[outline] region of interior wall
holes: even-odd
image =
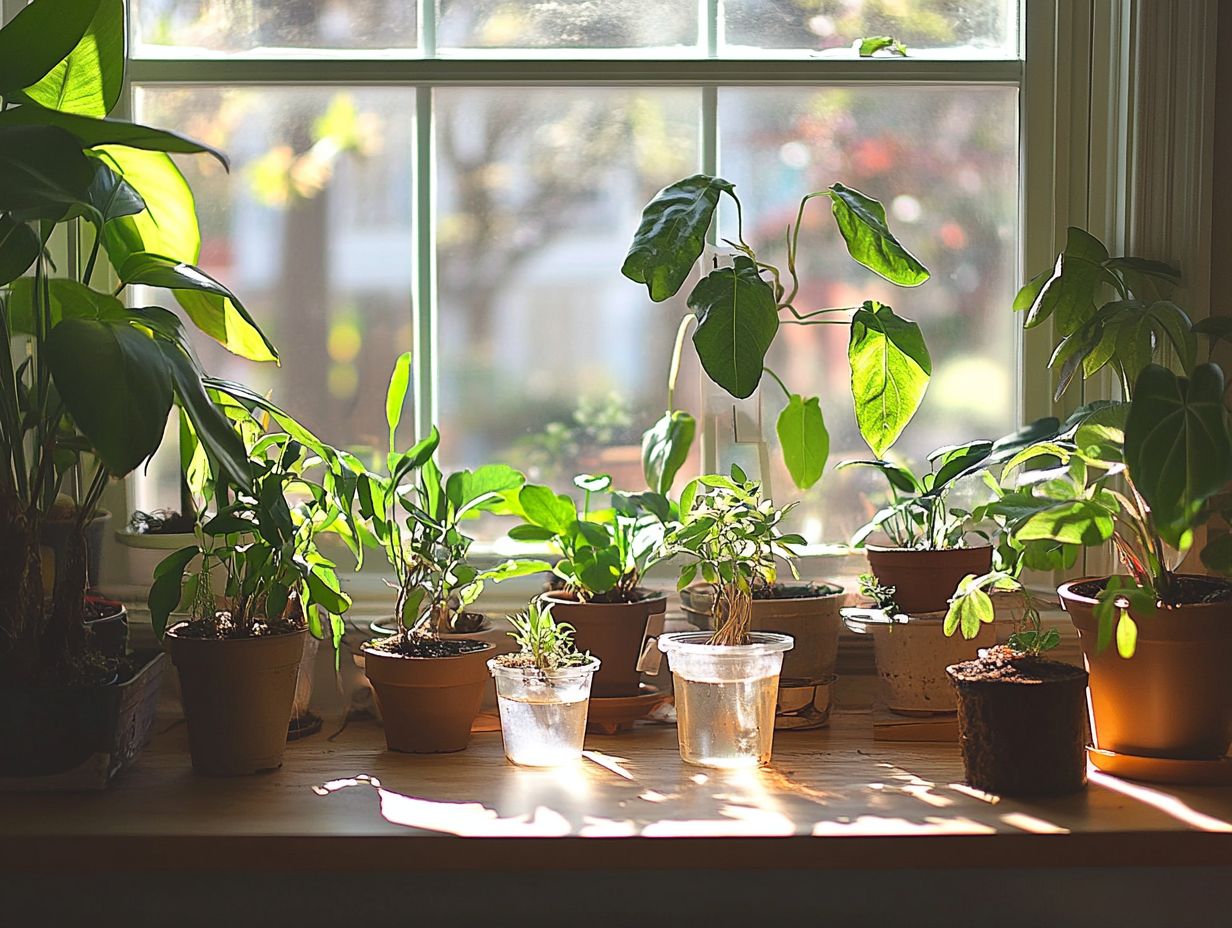
[[[1212,188],[1211,315],[1232,315],[1232,4],[1222,4],[1217,18],[1218,48],[1215,97],[1214,147]],[[1224,345],[1222,361],[1226,369],[1232,359],[1232,351]]]

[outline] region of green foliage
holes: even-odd
[[[686,412],[676,410],[667,412],[643,435],[642,444],[643,472],[647,485],[653,492],[665,495],[669,493],[677,474],[686,460],[694,438],[696,427],[695,419]]]
[[[871,600],[875,607],[891,615],[897,614],[900,610],[895,600],[896,588],[881,583],[873,573],[862,573],[858,579],[858,585],[861,595]]]
[[[906,57],[908,53],[906,45],[891,36],[872,36],[857,40],[856,44],[860,57],[872,57],[878,52],[884,50],[895,56]]]
[[[828,190],[833,215],[852,258],[863,266],[889,281],[903,287],[918,286],[929,279],[929,272],[907,249],[900,244],[888,228],[884,206],[878,201],[853,188],[837,183]]]
[[[918,325],[897,316],[889,306],[870,301],[865,303],[853,315],[848,353],[851,372],[851,385],[857,420],[861,434],[875,455],[882,457],[893,444],[919,408],[931,375],[931,361]]]
[[[25,88],[24,96],[27,100],[52,110],[102,118],[115,107],[122,91],[125,63],[126,36],[123,0],[102,0],[93,4],[97,8],[89,25],[73,49],[37,82]]]
[[[1125,659],[1132,658],[1136,650],[1138,630],[1136,621],[1131,614],[1131,610],[1141,618],[1152,616],[1158,609],[1158,595],[1154,588],[1140,584],[1134,577],[1112,576],[1097,596],[1097,603],[1092,612],[1098,622],[1097,651],[1103,651],[1115,640],[1118,654]]]
[[[735,397],[747,398],[756,390],[761,380],[765,356],[778,330],[779,320],[774,291],[761,276],[753,261],[744,256],[737,256],[732,267],[717,268],[701,280],[689,296],[688,305],[697,315],[698,325],[693,336],[693,343],[703,367],[709,377]]]
[[[804,398],[797,394],[791,394],[776,423],[776,430],[785,463],[795,485],[804,490],[811,488],[820,478],[829,455],[830,438],[817,397]]]
[[[534,667],[545,674],[570,667],[586,665],[592,661],[589,653],[579,652],[573,642],[575,628],[566,622],[557,623],[551,613],[551,606],[532,601],[525,612],[508,617],[513,630],[509,634],[519,646],[519,654],[529,657]]]

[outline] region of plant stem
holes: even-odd
[[[667,399],[667,412],[675,411],[674,397],[679,371],[684,340],[690,324],[697,321],[696,314],[688,313],[683,318],[679,324],[675,340],[669,373]]]
[[[767,367],[763,367],[763,372],[769,375],[778,385],[783,391],[786,397],[790,400],[792,394],[783,381],[773,370]]]

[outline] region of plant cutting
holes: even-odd
[[[381,548],[394,573],[396,634],[367,643],[363,648],[366,673],[373,686],[390,750],[418,753],[449,752],[466,748],[489,675],[484,666],[494,650],[492,643],[451,632],[482,627],[482,617],[468,611],[487,582],[539,571],[540,566],[509,562],[484,571],[467,562],[473,540],[465,531],[464,522],[496,508],[525,481],[521,473],[501,464],[444,475],[434,459],[441,438],[436,428],[407,451],[397,451],[397,431],[409,382],[411,357],[405,353],[396,362],[388,388],[386,408],[389,437],[386,473],[360,473],[356,486],[356,500],[370,540]]]
[[[707,767],[747,767],[767,764],[771,757],[776,699],[784,653],[793,648],[790,636],[752,630],[752,594],[755,584],[776,582],[778,560],[790,564],[801,536],[781,533],[780,524],[792,507],[777,510],[770,501],[762,499],[759,485],[734,466],[731,477],[712,475],[696,478],[685,487],[679,503],[680,523],[664,540],[663,555],[683,557],[677,589],[685,589],[698,578],[712,587],[713,632],[673,633],[661,636],[658,647],[666,653],[673,676],[681,757],[685,762]]]
[[[640,585],[647,568],[656,560],[667,524],[673,520],[672,505],[659,493],[628,494],[613,490],[609,475],[581,475],[573,482],[583,492],[580,504],[546,486],[529,484],[507,495],[507,509],[524,520],[508,532],[511,539],[547,545],[557,556],[555,563],[523,559],[523,569],[550,571],[563,589],[545,593],[542,600],[551,606],[555,617],[575,628],[578,647],[603,661],[594,678],[594,695],[601,698],[638,696],[649,643],[661,633],[666,605],[666,594],[645,589]],[[609,506],[594,506],[596,493],[608,493]]]
[[[336,530],[355,545],[350,493],[356,485],[341,456],[277,409],[276,431],[262,429],[272,405],[237,386],[218,393],[249,450],[252,490],[232,485],[224,474],[215,474],[209,494],[218,511],[201,516],[197,542],[172,553],[157,567],[148,600],[155,633],[164,638],[179,675],[194,770],[213,776],[243,775],[280,766],[307,632],[338,645],[343,630],[342,617],[352,603],[341,589],[334,564],[316,544],[322,532]],[[187,600],[187,617],[167,627],[172,613]],[[202,567],[185,582],[186,567],[195,561]],[[221,588],[214,588],[219,575],[225,579]]]
[[[1096,238],[1072,228],[1054,268],[1026,284],[1015,303],[1030,328],[1051,320],[1061,337],[1052,361],[1059,370],[1058,397],[1081,371],[1085,378],[1110,369],[1121,386],[1124,402],[1084,408],[1061,436],[1025,448],[1006,468],[1021,471],[1015,488],[992,506],[1005,519],[1009,534],[1037,564],[1070,569],[1082,547],[1111,543],[1125,574],[1076,580],[1059,587],[1060,599],[1076,625],[1090,675],[1094,763],[1107,769],[1156,778],[1224,776],[1224,757],[1232,740],[1232,691],[1226,671],[1232,652],[1232,539],[1210,521],[1228,510],[1221,493],[1232,478],[1232,447],[1222,368],[1211,360],[1199,361],[1198,335],[1226,339],[1227,327],[1217,319],[1193,325],[1180,307],[1164,298],[1179,279],[1175,271],[1159,262],[1112,257]],[[1206,525],[1210,530],[1200,552],[1205,567],[1223,576],[1197,576],[1179,568]]]
[[[574,629],[566,623],[558,623],[552,618],[552,606],[532,602],[525,613],[509,617],[513,630],[509,633],[519,647],[518,653],[501,655],[489,661],[488,666],[496,681],[505,754],[512,763],[536,767],[557,766],[579,760],[582,752],[592,679],[600,663],[587,653],[579,651],[573,642]]]
[[[0,776],[68,770],[109,745],[109,773],[131,759],[146,732],[152,715],[159,658],[147,656],[128,666],[102,655],[86,633],[88,568],[86,534],[108,481],[130,473],[158,449],[172,406],[182,408],[220,466],[239,486],[252,489],[244,448],[205,392],[203,375],[177,315],[158,306],[129,309],[116,297],[135,284],[166,287],[180,300],[193,324],[231,350],[255,360],[274,360],[276,353],[232,293],[194,266],[200,239],[191,193],[167,152],[210,154],[226,165],[224,156],[191,139],[107,116],[122,94],[126,38],[122,3],[96,0],[33,0],[0,33],[0,284],[4,340],[23,339],[30,350],[19,365],[0,358],[0,546],[8,566],[0,580],[0,672],[7,694],[22,704],[0,714],[9,721],[0,732]],[[74,503],[57,545],[54,575],[44,582],[39,541],[63,491]],[[82,232],[84,264],[52,266],[51,252]]]
[[[645,285],[652,300],[659,303],[677,295],[703,252],[721,196],[728,196],[736,207],[736,240],[722,240],[734,252],[729,264],[711,267],[688,294],[689,312],[679,326],[669,375],[667,412],[643,436],[643,465],[649,488],[666,494],[688,454],[695,432],[695,418],[676,407],[674,393],[684,339],[694,323],[693,344],[706,375],[735,398],[750,398],[767,374],[784,392],[787,401],[775,424],[785,464],[796,486],[807,490],[820,478],[829,454],[829,437],[819,399],[795,394],[764,362],[781,325],[838,325],[850,328],[848,353],[855,413],[861,434],[877,457],[882,458],[920,406],[931,374],[931,360],[917,324],[896,315],[890,306],[868,300],[858,307],[800,308],[796,304],[800,289],[796,265],[805,208],[812,200],[826,198],[852,259],[897,286],[916,287],[927,280],[930,272],[890,233],[882,203],[841,183],[802,197],[795,222],[786,229],[786,271],[762,259],[744,239],[742,209],[733,184],[720,177],[697,174],[663,188],[646,207],[621,271],[627,278]]]

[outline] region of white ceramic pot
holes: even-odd
[[[985,625],[975,639],[967,640],[958,634],[948,637],[943,633],[944,611],[900,618],[897,623],[872,625],[880,702],[894,712],[911,715],[955,712],[957,707],[955,692],[946,674],[947,666],[976,658],[978,650],[997,644],[997,634],[993,624]]]

